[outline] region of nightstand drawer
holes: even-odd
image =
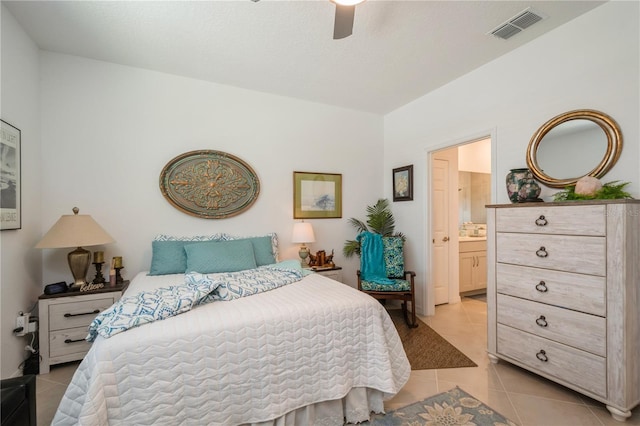
[[[52,332],[50,334],[50,351],[49,356],[53,358],[73,354],[80,354],[84,355],[91,348],[91,343],[84,340],[88,333],[87,327],[79,327],[75,328]]]
[[[56,330],[60,330],[84,326],[86,328],[92,321],[98,313],[103,311],[111,306],[114,302],[114,297],[107,296],[99,299],[80,301],[75,301],[67,303],[62,303],[50,306],[49,313],[50,331]]]

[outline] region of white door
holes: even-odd
[[[435,305],[449,303],[449,238],[448,234],[449,224],[449,161],[440,159],[432,159],[432,196],[431,200],[432,222],[432,263],[431,263]]]

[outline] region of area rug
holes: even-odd
[[[422,321],[417,319],[419,325],[415,328],[410,328],[405,324],[401,309],[393,309],[388,311],[397,329],[412,370],[437,369],[467,367],[477,367],[475,363]]]
[[[372,416],[370,422],[364,422],[363,425],[382,426],[415,426],[424,425],[439,426],[470,425],[485,426],[517,426],[516,424],[458,387],[445,392],[441,393],[403,408],[392,411],[385,414],[377,414]]]

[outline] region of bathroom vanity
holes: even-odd
[[[459,238],[459,293],[479,292],[486,289],[487,279],[487,265],[486,242],[486,237],[460,237]]]

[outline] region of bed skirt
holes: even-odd
[[[282,426],[305,425],[320,425],[324,426],[335,425],[343,425],[347,423],[355,424],[369,420],[371,412],[378,413],[384,412],[383,399],[383,393],[377,390],[364,388],[353,388],[344,398],[336,400],[325,401],[309,405],[290,412],[273,420],[251,424],[251,426]]]

